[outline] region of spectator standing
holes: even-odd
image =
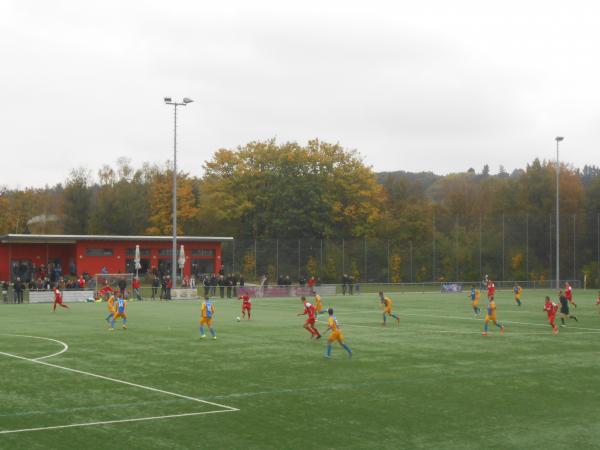
[[[172,299],[171,295],[171,291],[173,286],[173,281],[170,276],[167,276],[166,290],[167,300],[171,300]]]
[[[124,278],[120,278],[117,283],[119,290],[120,295],[124,296],[125,294],[126,287],[127,283],[125,279]]]
[[[240,287],[244,287],[245,285],[245,280],[243,276],[244,275],[240,275],[239,279],[239,283]]]
[[[1,284],[3,300],[3,303],[8,303],[8,295],[9,283],[5,281],[2,281]]]
[[[160,299],[167,299],[167,277],[165,276],[163,276],[161,282],[161,288]]]
[[[141,284],[139,277],[137,277],[137,276],[133,278],[132,283],[132,287],[134,295],[136,299],[136,300],[141,301],[142,297],[140,292]]]
[[[159,279],[157,275],[155,274],[152,281],[152,300],[156,300],[156,297],[158,293],[158,288],[159,288],[161,284]]]
[[[216,287],[218,283],[218,279],[216,274],[212,274],[210,281],[211,290],[210,292],[210,296],[214,297],[216,294]]]
[[[232,289],[233,285],[232,276],[230,275],[228,275],[226,280],[227,292],[227,298],[232,298]]]
[[[203,278],[202,282],[204,289],[204,298],[208,298],[210,293],[210,280],[207,274]]]
[[[21,304],[23,303],[23,292],[25,287],[23,283],[21,281],[19,277],[18,276],[13,286],[14,294],[13,292],[14,298],[14,303]]]
[[[226,283],[223,275],[220,275],[218,280],[218,284],[221,298],[224,298],[225,294],[225,285]]]

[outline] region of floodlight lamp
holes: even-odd
[[[169,103],[173,101],[172,100],[171,97],[164,97],[164,101],[165,103]]]
[[[183,103],[186,104],[193,102],[193,100],[189,98],[185,97],[183,100]]]
[[[558,142],[560,142],[564,140],[564,137],[558,136],[554,139]]]

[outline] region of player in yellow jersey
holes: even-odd
[[[107,307],[108,305],[108,314],[105,319],[109,324],[111,320],[116,312],[114,305],[115,299],[113,294],[108,294]]]
[[[325,310],[322,304],[322,300],[320,296],[315,292],[313,292],[314,297],[315,301],[315,309],[317,314],[323,314],[327,312],[326,308]]]
[[[496,312],[496,306],[495,301],[493,296],[489,298],[489,303],[487,309],[487,313],[485,319],[484,330],[482,333],[483,336],[487,336],[488,328],[488,324],[491,320],[498,328],[499,326],[501,335],[505,334],[504,333],[504,326],[497,321]]]
[[[116,310],[112,317],[110,330],[114,330],[114,325],[116,319],[122,318],[123,322],[122,323],[122,328],[127,330],[127,318],[126,309],[127,301],[123,298],[123,294],[119,292],[116,304]]]
[[[518,306],[521,306],[522,305],[521,301],[521,297],[523,290],[521,286],[517,284],[516,283],[513,289],[515,302],[516,302]]]
[[[472,285],[470,292],[470,297],[472,304],[473,311],[476,317],[476,318],[480,318],[481,312],[480,308],[478,306],[480,295],[480,291],[474,286],[476,285]]]
[[[205,297],[201,307],[201,313],[200,328],[201,338],[205,338],[205,325],[208,327],[214,341],[217,339],[215,331],[213,327],[213,320],[215,312],[215,308],[213,303],[209,299],[209,297]]]
[[[333,342],[337,341],[348,353],[348,356],[351,358],[353,353],[349,346],[344,342],[344,337],[340,328],[337,320],[331,307],[328,310],[329,317],[328,322],[328,327],[324,334],[330,332],[332,333],[328,336],[327,349],[325,356],[327,358],[331,358],[332,346]]]
[[[379,294],[380,299],[383,311],[383,320],[382,325],[385,326],[386,324],[386,320],[388,315],[395,318],[399,325],[400,317],[392,312],[392,300],[384,295],[384,293],[380,291]]]

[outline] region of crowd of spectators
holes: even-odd
[[[242,288],[245,284],[245,280],[243,276],[239,274],[230,274],[226,275],[222,273],[217,274],[216,273],[209,275],[205,275],[202,279],[203,293],[205,297],[210,296],[212,297],[217,296],[217,291],[220,298],[237,298],[238,294],[238,286]]]

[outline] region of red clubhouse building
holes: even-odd
[[[172,236],[126,236],[9,234],[0,236],[0,280],[14,281],[19,276],[23,282],[36,277],[41,268],[49,275],[58,271],[65,277],[80,275],[86,273],[92,276],[101,272],[104,267],[108,273],[135,273],[134,261],[136,244],[140,246],[141,266],[139,272],[141,276],[154,271],[167,274],[171,272],[172,250]],[[182,236],[177,238],[178,251],[183,244],[186,258],[183,274],[186,276],[220,272],[221,262],[222,242],[233,241],[232,237],[210,237]]]

